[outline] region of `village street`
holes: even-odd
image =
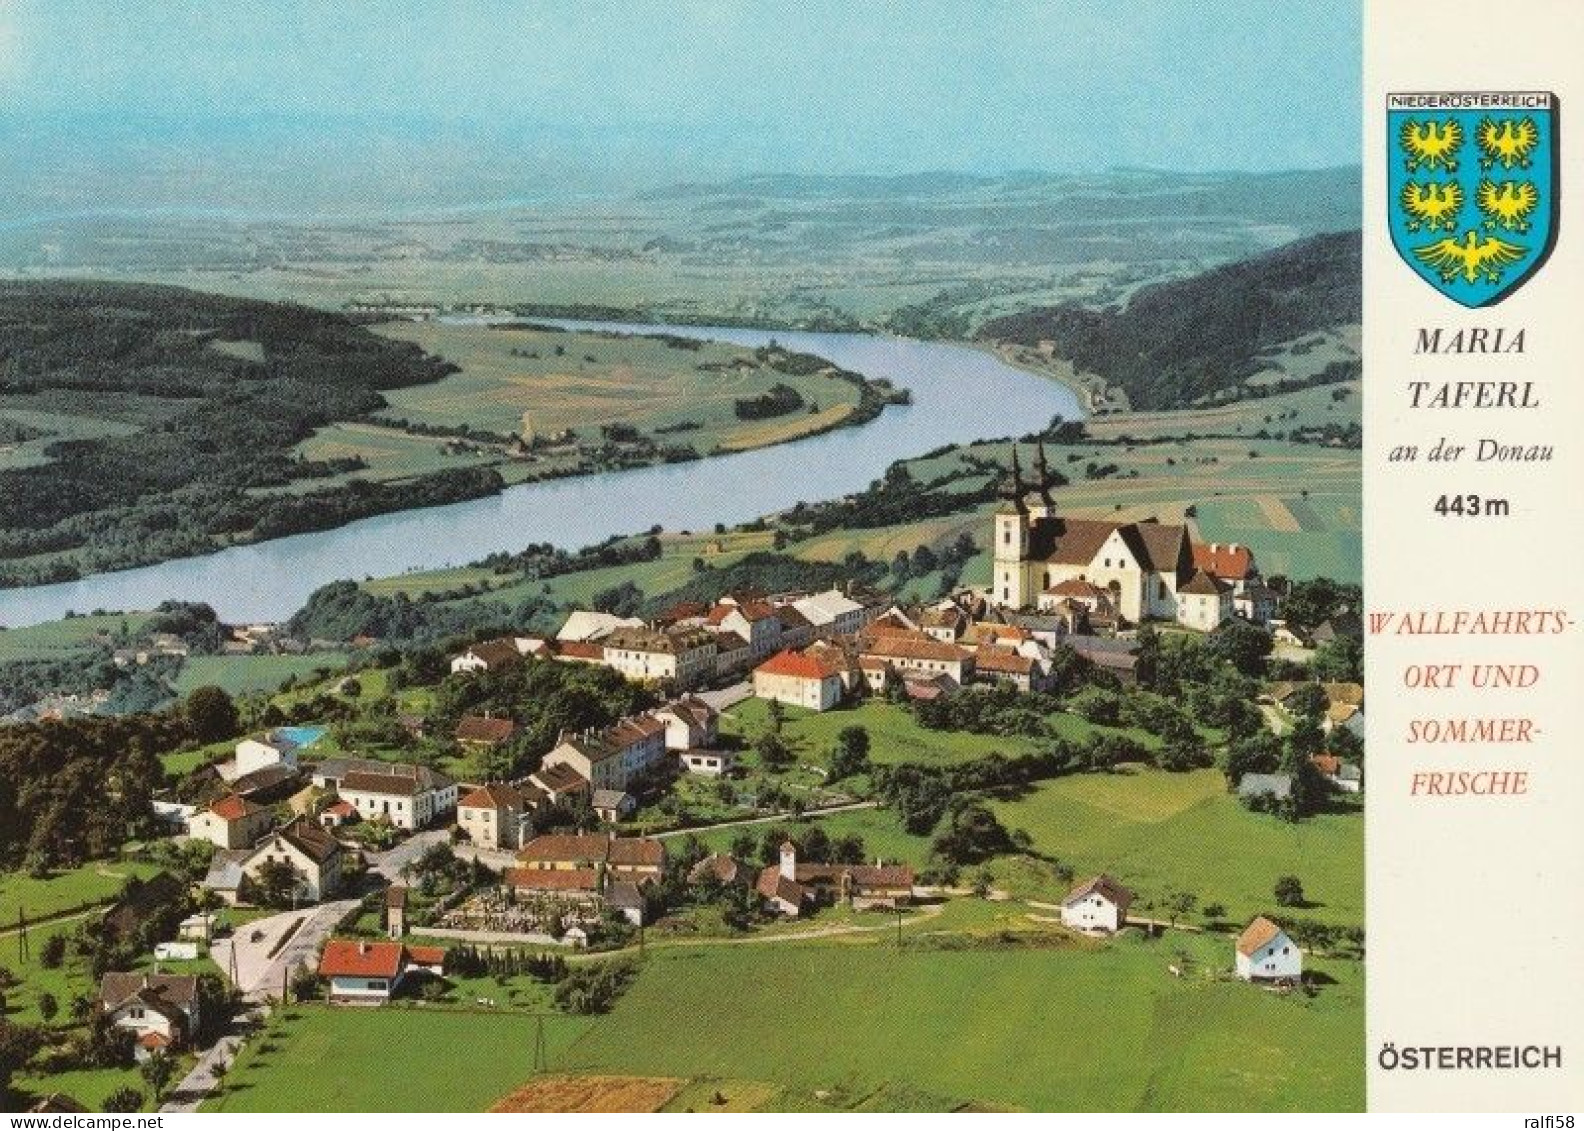
[[[238,928],[232,937],[215,941],[211,949],[212,960],[229,979],[233,966],[233,951],[237,986],[248,1005],[219,1040],[201,1054],[195,1066],[172,1091],[160,1109],[164,1112],[195,1112],[216,1084],[212,1068],[219,1062],[229,1067],[247,1036],[269,1014],[269,997],[280,995],[280,987],[297,965],[315,965],[319,950],[344,916],[357,906],[357,900],[340,900],[253,921]]]

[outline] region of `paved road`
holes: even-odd
[[[216,1085],[212,1069],[217,1062],[230,1067],[246,1038],[268,1016],[270,998],[280,996],[282,983],[297,965],[312,965],[317,959],[318,952],[339,921],[359,903],[356,899],[344,899],[263,918],[241,926],[230,938],[217,940],[210,949],[213,960],[229,978],[234,947],[238,985],[247,1006],[217,1043],[202,1052],[196,1065],[168,1096],[160,1111],[182,1113],[195,1112]],[[294,924],[300,922],[290,940],[272,958],[270,952]],[[261,935],[258,942],[251,941],[255,931]]]
[[[383,853],[367,855],[371,871],[393,883],[402,883],[401,870],[405,865],[416,860],[431,846],[437,843],[449,843],[450,828],[436,828],[415,834],[393,848]]]
[[[718,712],[724,711],[753,696],[752,684],[746,680],[722,689],[697,693],[698,698],[702,699]]]

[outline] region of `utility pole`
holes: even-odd
[[[544,1028],[544,1014],[538,1012],[535,1016],[536,1026],[533,1059],[533,1072],[538,1073],[548,1072],[548,1064]]]
[[[25,915],[25,909],[19,904],[18,913],[18,926],[17,930],[18,942],[18,954],[19,962],[26,963],[30,960],[30,945],[27,932],[27,923]]]

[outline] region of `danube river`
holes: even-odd
[[[61,618],[67,611],[146,609],[171,598],[209,603],[228,622],[284,619],[302,606],[312,591],[329,582],[464,564],[498,551],[516,551],[530,543],[547,542],[571,549],[658,525],[670,530],[708,531],[718,522],[732,525],[806,501],[830,499],[864,488],[896,460],[956,442],[1023,434],[1043,427],[1055,414],[1077,420],[1082,414],[1072,391],[967,346],[856,334],[560,322],[567,326],[717,339],[751,347],[774,341],[912,391],[912,405],[889,407],[871,423],[773,447],[707,459],[514,486],[496,496],[364,519],[332,530],[297,535],[59,584],[0,591],[0,625],[17,626]]]

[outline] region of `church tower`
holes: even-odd
[[[1026,489],[1022,480],[1018,451],[1015,443],[1012,448],[1010,474],[1002,489],[1003,501],[996,511],[994,521],[994,558],[991,600],[996,605],[1019,609],[1028,603],[1026,562],[1029,554],[1030,513],[1024,499]]]
[[[1055,478],[1049,466],[1043,441],[1037,444],[1034,466],[1037,479],[1036,486],[1040,502],[1038,506],[1031,508],[1031,516],[1036,519],[1055,517],[1056,504],[1052,494]]]

